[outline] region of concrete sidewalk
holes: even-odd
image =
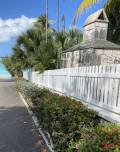
[[[17,92],[16,91],[15,86],[15,82],[13,81],[0,81],[0,152],[43,152],[42,148],[40,147],[44,147],[44,143],[38,132],[35,127],[33,121],[31,117],[28,113]]]

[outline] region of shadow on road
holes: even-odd
[[[43,150],[44,144],[42,137],[39,134],[30,115],[29,115],[27,110],[25,106],[22,102],[17,92],[16,91],[15,83],[14,80],[8,80],[5,79],[0,81],[0,152],[46,152]]]
[[[8,152],[40,152],[40,147],[42,146],[42,142],[41,139],[38,135],[38,133],[32,121],[25,108],[23,107],[10,107],[8,108],[0,107],[0,151],[3,152],[3,151]]]
[[[15,82],[15,79],[14,78],[6,79],[1,79],[0,77],[0,82]]]

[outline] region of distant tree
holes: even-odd
[[[73,46],[80,43],[83,39],[83,35],[81,31],[77,29],[72,29],[68,31],[67,43],[68,47]]]
[[[120,44],[120,0],[109,0],[107,4],[105,5],[105,9],[110,22],[109,27],[108,35],[108,39],[119,44]]]
[[[19,62],[17,62],[15,63],[11,57],[5,57],[5,59],[4,57],[2,61],[5,66],[10,73],[13,77],[22,77],[21,64],[20,66]]]
[[[64,31],[62,31],[58,33],[56,33],[56,41],[58,45],[59,43],[58,47],[59,46],[57,50],[58,50],[57,53],[57,67],[59,67],[60,63],[60,57],[63,50],[64,52],[64,50],[69,48],[75,45],[80,43],[82,41],[83,37],[82,32],[81,34],[80,30],[76,29],[72,29],[66,32]]]
[[[61,49],[63,50],[73,46],[79,43],[83,40],[83,35],[81,31],[77,29],[69,29],[71,30],[66,31],[68,32],[62,31],[56,34],[56,39],[59,44],[60,42]]]
[[[12,62],[10,57],[6,57],[2,59],[2,63],[4,64],[6,68],[10,73],[12,76],[15,76],[15,72],[13,71],[13,67]]]
[[[67,33],[63,31],[56,33],[56,40],[60,45],[62,50],[66,49],[65,48],[65,44],[67,39]]]

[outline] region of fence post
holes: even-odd
[[[67,83],[67,87],[65,88],[67,88],[66,93],[67,96],[71,96],[70,90],[71,92],[70,85],[70,68],[69,68],[65,70],[67,71],[66,75],[67,73],[67,81],[66,79]]]
[[[49,82],[49,69],[47,72],[48,77],[47,75],[48,78],[48,82],[47,87],[49,88],[50,87]]]

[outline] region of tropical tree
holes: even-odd
[[[68,48],[73,46],[79,43],[83,40],[83,35],[81,31],[77,29],[71,29],[68,31],[67,42],[68,47],[67,45]]]
[[[109,0],[107,4],[105,5],[105,9],[107,13],[107,15],[109,19],[110,23],[109,24],[108,39],[119,44],[120,44],[120,0]]]
[[[67,32],[63,31],[56,33],[56,39],[57,45],[55,46],[58,46],[57,51],[58,49],[57,54],[57,68],[59,67],[60,61],[60,54],[61,54],[63,50],[67,49],[81,42],[83,38],[82,38],[83,36],[81,32],[77,29],[72,29],[68,31]]]
[[[21,66],[18,62],[16,63],[15,64],[11,57],[5,57],[5,59],[4,57],[2,61],[3,63],[6,67],[7,69],[13,77],[21,77],[22,75],[21,70]]]
[[[62,19],[62,31],[66,32],[65,31],[65,22],[66,18],[65,20],[65,15],[63,15],[61,21]]]
[[[60,13],[60,0],[57,0],[57,32],[59,32],[59,25]]]
[[[46,0],[46,44],[48,40],[48,0]]]
[[[60,45],[59,49],[60,47],[62,51],[77,44],[81,42],[83,38],[83,35],[80,30],[76,29],[70,29],[70,30],[66,32],[62,31],[56,34],[56,40]]]
[[[4,62],[10,72],[16,76],[22,76],[22,71],[26,69],[31,73],[31,69],[42,72],[45,70],[54,69],[59,66],[59,59],[61,51],[70,47],[80,42],[82,34],[81,33],[79,30],[70,30],[66,32],[65,31],[57,32],[53,29],[50,26],[48,22],[47,39],[47,44],[46,41],[46,27],[45,29],[46,21],[46,17],[44,16],[40,16],[34,26],[34,27],[28,30],[24,33],[18,37],[15,47],[13,49],[13,53],[11,57],[6,59]]]
[[[13,70],[12,62],[10,57],[6,57],[2,59],[2,63],[4,64],[6,68],[10,73],[13,77],[15,74]]]
[[[67,39],[67,33],[63,31],[56,33],[56,40],[60,45],[62,50],[66,49],[65,48],[65,44]]]
[[[46,22],[46,17],[44,16],[40,16],[42,17],[39,17],[37,22],[36,22],[34,27],[26,32],[20,36],[18,37],[16,46],[17,47],[13,48],[13,57],[18,60],[19,64],[19,58],[17,54],[15,52],[19,50],[19,54],[20,53],[23,55],[21,59],[24,58],[25,58],[24,62],[21,63],[21,65],[22,67],[30,70],[31,72],[31,68],[34,68],[36,70],[42,71],[46,69],[53,68],[55,68],[56,55],[56,51],[55,47],[53,43],[54,43],[54,34],[52,37],[52,33],[54,33],[54,30],[50,28],[50,26],[48,23],[48,36],[47,38],[48,40],[46,44],[46,30],[45,26]]]

